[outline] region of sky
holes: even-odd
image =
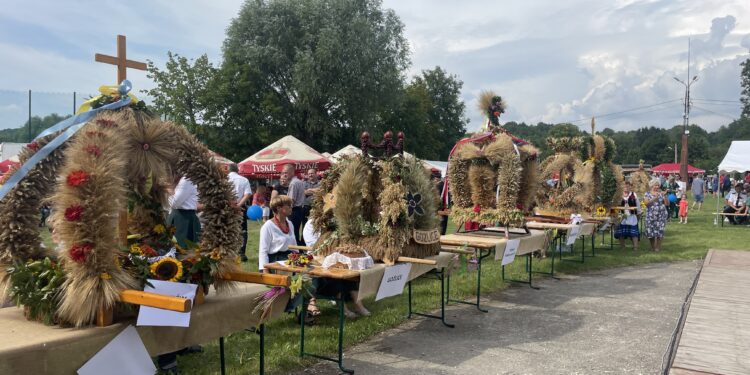
[[[501,121],[562,123],[571,122],[588,130],[591,116],[597,116],[597,128],[630,130],[645,126],[670,127],[682,123],[685,86],[673,78],[688,82],[688,39],[691,46],[690,75],[699,77],[691,86],[692,107],[689,121],[712,131],[740,116],[740,63],[750,57],[750,0],[679,1],[589,0],[544,1],[436,0],[383,0],[383,7],[393,9],[404,24],[412,58],[408,77],[439,65],[464,83],[461,97],[466,103],[470,130],[476,130],[484,122],[475,101],[481,90],[491,90],[502,96],[509,106]],[[241,1],[154,0],[100,1],[5,0],[0,14],[0,128],[19,127],[28,117],[28,90],[32,90],[32,114],[69,113],[73,111],[73,90],[80,99],[95,93],[99,85],[115,83],[115,67],[94,62],[94,53],[116,54],[116,34],[127,35],[128,58],[141,61],[150,60],[163,67],[168,50],[193,59],[205,53],[214,64],[221,64],[221,47],[227,27],[240,9]],[[144,72],[130,70],[127,75],[137,90],[154,87]]]

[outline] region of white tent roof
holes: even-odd
[[[732,141],[727,153],[721,163],[719,164],[718,169],[721,172],[742,172],[750,170],[750,141]]]
[[[434,161],[427,160],[423,161],[424,164],[428,164],[429,166],[439,170],[441,173],[442,177],[445,177],[447,169],[447,165],[448,163],[444,161]]]
[[[330,158],[334,162],[346,155],[358,155],[362,153],[361,149],[352,145],[348,145],[332,154]]]

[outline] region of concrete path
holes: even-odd
[[[445,328],[436,320],[415,318],[396,328],[383,333],[345,353],[345,365],[360,374],[654,374],[661,372],[663,357],[675,328],[681,307],[701,263],[694,261],[623,268],[567,277],[561,280],[547,279],[536,283],[542,290],[533,290],[525,286],[516,286],[491,295],[483,302],[489,313],[481,313],[471,306],[450,306],[447,322],[457,324],[455,329]],[[338,374],[334,364],[320,363],[299,374]]]

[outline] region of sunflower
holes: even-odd
[[[162,224],[158,224],[153,227],[153,232],[160,235],[165,233],[166,231],[166,229],[164,225]]]
[[[604,216],[606,213],[606,208],[602,206],[599,206],[596,210],[597,215],[600,216]]]
[[[179,280],[183,274],[183,267],[181,262],[174,258],[169,257],[165,257],[154,263],[150,267],[150,271],[157,279],[161,280],[170,281],[174,282]]]
[[[209,255],[211,259],[216,261],[220,261],[222,257],[218,249],[214,249]]]

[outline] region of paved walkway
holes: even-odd
[[[662,359],[671,339],[682,305],[701,263],[696,261],[623,268],[567,277],[561,280],[548,279],[538,283],[542,290],[533,290],[525,286],[516,286],[488,296],[483,306],[491,311],[485,315],[468,306],[450,306],[448,322],[457,324],[455,329],[445,328],[436,320],[415,318],[395,329],[390,330],[346,352],[345,365],[360,374],[608,374],[655,374],[661,371]],[[321,363],[305,370],[299,374],[337,374],[335,365]]]

